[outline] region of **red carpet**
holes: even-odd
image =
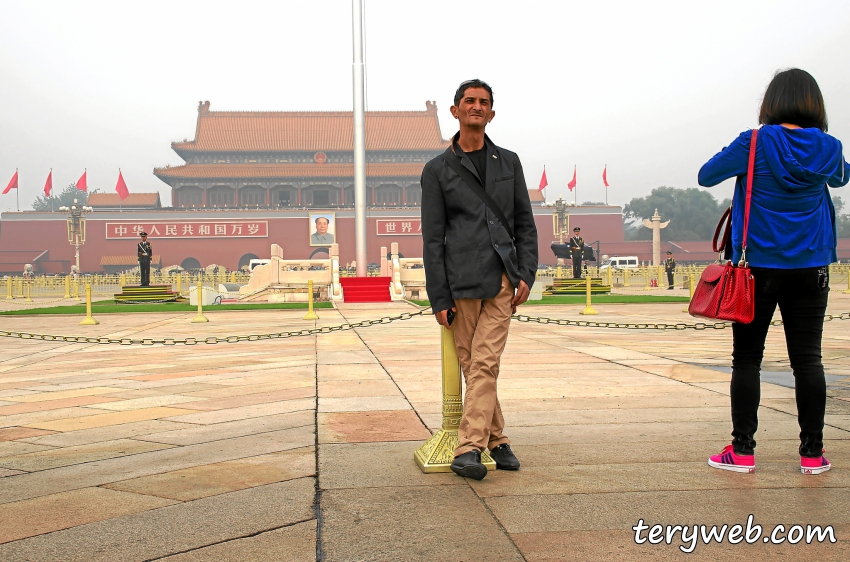
[[[353,303],[391,302],[390,289],[391,277],[362,277],[358,278],[346,277],[341,277],[340,281],[343,291],[344,303]]]

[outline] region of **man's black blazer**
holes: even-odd
[[[476,194],[442,158],[455,158],[478,178],[475,167],[468,157],[457,156],[461,152],[456,144],[457,134],[453,140],[453,151],[433,159],[425,165],[421,178],[422,194],[421,207],[424,262],[428,297],[435,312],[451,308],[456,298],[493,298],[500,292],[502,271],[516,288],[522,279],[529,288],[533,285],[538,264],[538,244],[536,227],[521,164],[516,154],[497,146],[486,136],[487,165],[485,190],[493,198],[508,221],[515,237],[513,241],[499,220]]]

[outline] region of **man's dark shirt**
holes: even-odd
[[[481,179],[482,185],[486,185],[486,168],[487,150],[486,145],[479,150],[468,152],[466,154],[472,162],[475,167],[479,177]]]
[[[524,280],[530,289],[534,283],[538,262],[537,231],[521,164],[516,154],[497,146],[485,135],[485,156],[482,166],[486,171],[484,187],[509,222],[515,237],[513,241],[498,219],[475,193],[447,163],[445,159],[454,158],[472,173],[478,173],[476,164],[456,146],[427,163],[422,172],[422,211],[423,252],[428,296],[434,311],[441,311],[453,307],[454,299],[465,298],[487,299],[495,297],[501,289],[502,272],[506,273],[513,286]]]

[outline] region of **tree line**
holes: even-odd
[[[662,239],[678,241],[702,241],[711,240],[720,217],[725,209],[731,204],[731,200],[727,198],[719,202],[710,192],[696,188],[681,189],[664,186],[653,189],[648,196],[633,199],[623,207],[623,217],[626,240],[652,240],[652,230],[641,226],[642,219],[649,219],[658,208],[663,221],[670,220],[670,224],[661,231]],[[838,237],[843,238],[850,237],[850,216],[841,197],[833,195],[832,200],[835,208]]]

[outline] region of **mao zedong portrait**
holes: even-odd
[[[329,245],[335,242],[334,232],[329,232],[330,220],[327,216],[317,216],[314,221],[315,225],[315,230],[311,236],[311,245]]]

